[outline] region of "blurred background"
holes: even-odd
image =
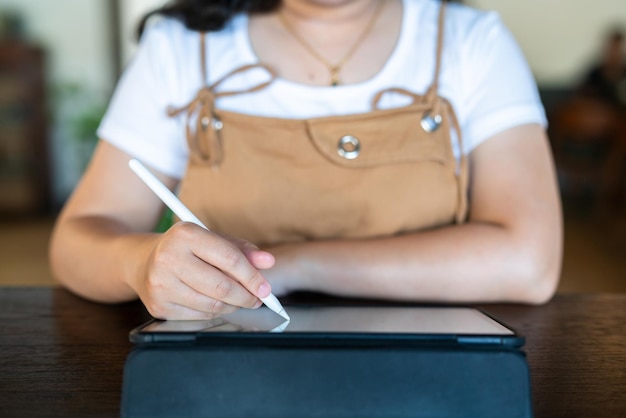
[[[0,285],[42,285],[54,283],[47,266],[47,246],[55,217],[79,179],[96,143],[95,131],[118,78],[134,52],[136,23],[143,13],[162,4],[164,0],[0,0]],[[565,214],[565,251],[560,292],[626,291],[626,51],[623,37],[626,26],[626,8],[623,0],[528,0],[522,1],[468,0],[463,3],[479,8],[498,11],[524,51],[537,80],[550,123],[549,132],[556,163]]]

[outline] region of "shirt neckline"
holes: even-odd
[[[328,99],[337,96],[361,96],[364,91],[379,90],[392,86],[396,69],[400,68],[400,61],[406,58],[404,53],[408,47],[407,43],[411,38],[408,30],[411,26],[408,21],[413,14],[409,9],[412,2],[406,0],[402,0],[402,14],[400,34],[392,52],[383,66],[374,76],[362,82],[345,85],[333,86],[313,86],[295,82],[278,77],[274,81],[270,87],[277,90],[286,91],[291,95],[305,96],[311,98],[319,97]],[[249,33],[249,20],[247,14],[240,14],[237,20],[236,40],[244,62],[261,63],[251,45]]]

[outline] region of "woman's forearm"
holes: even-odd
[[[396,300],[468,302],[491,301],[505,301],[529,303],[543,303],[552,296],[560,273],[560,228],[547,237],[539,231],[535,238],[528,232],[516,232],[497,225],[482,223],[468,223],[460,226],[453,226],[388,238],[367,240],[314,242],[273,248],[277,261],[277,268],[267,274],[271,282],[273,276],[289,290],[312,290],[347,296],[382,298]]]
[[[62,220],[57,226],[53,234],[50,249],[50,262],[52,273],[56,279],[75,293],[92,300],[109,303],[122,302],[138,298],[132,284],[142,273],[143,263],[139,260],[146,260],[158,236],[154,234],[131,233],[123,224],[110,218],[94,216],[83,216]]]

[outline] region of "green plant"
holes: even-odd
[[[171,210],[167,209],[166,209],[161,217],[160,221],[159,222],[155,228],[155,232],[159,232],[161,233],[166,231],[171,227],[174,222],[173,216],[173,212]]]
[[[77,140],[84,143],[95,144],[98,139],[96,133],[98,127],[106,110],[106,106],[102,105],[94,105],[79,113],[73,120],[72,126],[74,135]]]

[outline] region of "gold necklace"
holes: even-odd
[[[339,74],[342,68],[348,61],[356,51],[373,27],[377,19],[381,12],[384,1],[382,0],[377,0],[377,7],[370,20],[357,40],[353,44],[342,58],[335,64],[331,63],[314,49],[312,45],[305,40],[288,21],[284,14],[281,12],[278,13],[278,17],[283,25],[294,38],[303,47],[316,59],[326,66],[330,72],[331,86],[336,86],[340,83]]]

